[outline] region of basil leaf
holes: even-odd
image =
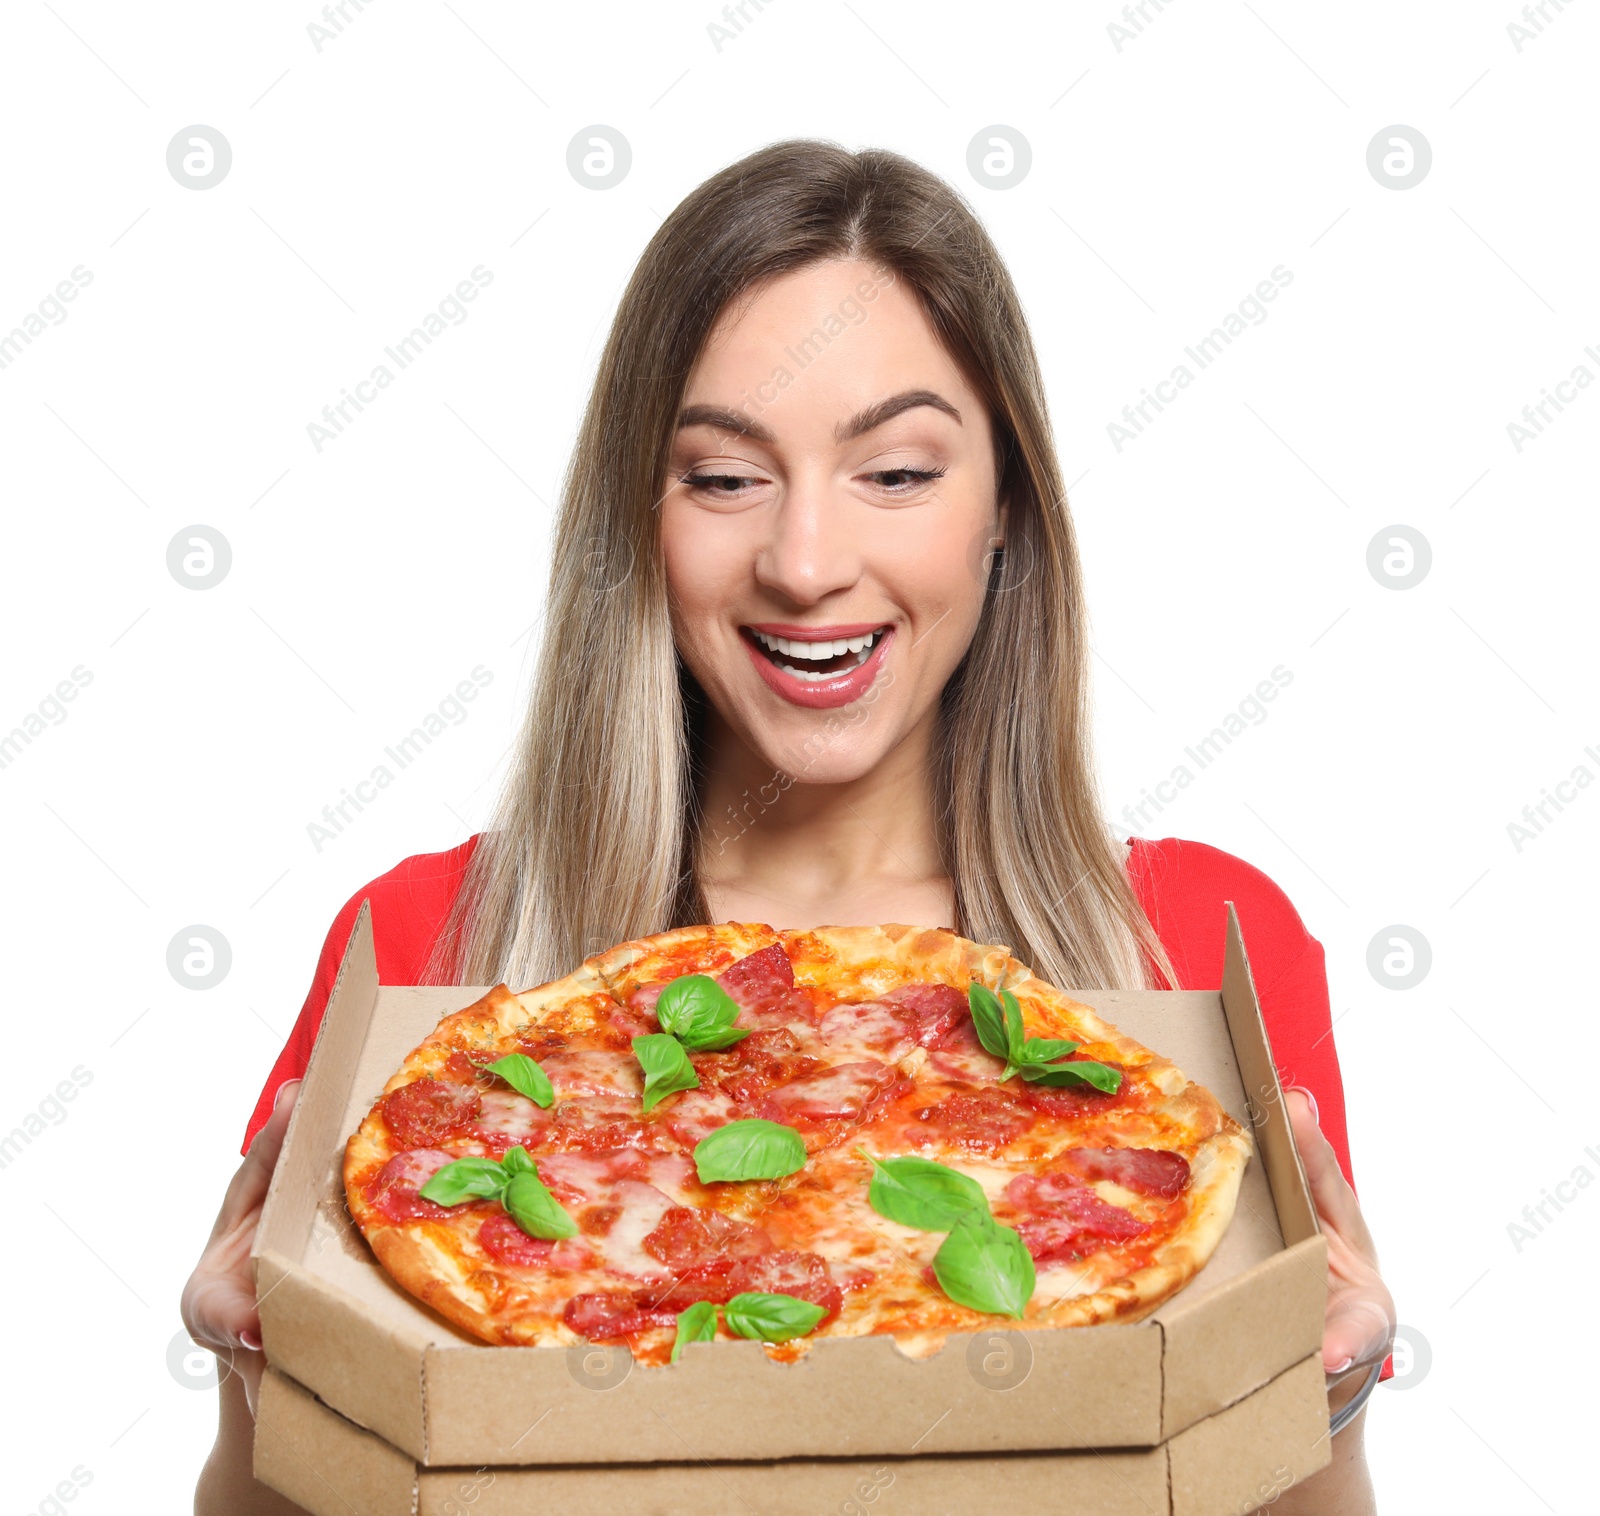
[[[977,981],[969,983],[968,998],[973,1023],[981,1045],[994,1056],[1005,1059],[1009,1056],[1009,1042],[1001,1003],[991,990]]]
[[[985,1213],[970,1212],[953,1228],[933,1258],[933,1268],[940,1287],[950,1299],[977,1311],[1020,1318],[1034,1289],[1037,1276],[1033,1260],[1019,1234]]]
[[[1046,1063],[1066,1056],[1076,1051],[1079,1045],[1075,1042],[1059,1039],[1027,1038],[1022,1047],[1020,1061],[1023,1065]]]
[[[1000,995],[1007,1038],[1007,1061],[1019,1065],[1026,1061],[1023,1052],[1025,1041],[1025,1030],[1019,1003],[1011,991],[1002,989]]]
[[[501,1200],[505,1209],[521,1230],[533,1237],[556,1240],[573,1237],[579,1231],[576,1221],[569,1215],[535,1174],[517,1171],[507,1182]]]
[[[733,1296],[724,1307],[724,1319],[728,1329],[739,1335],[767,1342],[782,1342],[808,1333],[828,1314],[823,1307],[790,1295],[778,1293],[748,1292]]]
[[[500,1164],[489,1159],[470,1157],[446,1163],[417,1190],[421,1197],[441,1205],[453,1206],[472,1198],[495,1198],[506,1185],[507,1176]]]
[[[719,1029],[693,1030],[681,1035],[680,1039],[686,1048],[696,1051],[724,1051],[749,1035],[752,1029],[728,1027]]]
[[[988,1203],[983,1189],[974,1179],[936,1161],[908,1155],[880,1160],[860,1150],[874,1164],[868,1197],[870,1206],[880,1215],[909,1226],[932,1231],[949,1231],[973,1210],[988,1215]]]
[[[805,1145],[799,1134],[791,1128],[765,1119],[753,1118],[733,1121],[713,1131],[696,1144],[693,1152],[700,1183],[779,1179],[799,1171],[807,1161]]]
[[[697,999],[689,1030],[694,1033],[731,1027],[739,1015],[739,1007],[736,1001],[711,980],[715,995],[708,991]]]
[[[519,1145],[508,1149],[501,1161],[501,1165],[508,1176],[518,1173],[537,1173],[536,1167],[531,1157],[526,1150]]]
[[[691,974],[672,980],[661,993],[656,1005],[656,1016],[663,1031],[681,1037],[696,1031],[707,1031],[731,1026],[738,1013],[737,1003],[709,975]]]
[[[646,1114],[668,1095],[700,1086],[700,1081],[681,1043],[673,1036],[664,1033],[637,1035],[632,1040],[632,1049],[645,1075],[642,1108]]]
[[[549,1108],[555,1099],[553,1088],[548,1077],[534,1059],[522,1053],[512,1053],[479,1067],[497,1075],[515,1090],[543,1108]]]
[[[684,1346],[690,1342],[710,1341],[715,1338],[717,1309],[712,1301],[702,1301],[691,1305],[678,1315],[676,1337],[671,1351],[670,1362],[677,1362]]]
[[[1098,1062],[1084,1060],[1028,1066],[1022,1069],[1022,1077],[1029,1082],[1058,1087],[1087,1083],[1102,1092],[1115,1093],[1119,1088],[1123,1078],[1120,1072]]]

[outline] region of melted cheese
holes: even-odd
[[[512,1138],[529,1137],[546,1122],[543,1114],[535,1104],[525,1096],[509,1091],[490,1090],[481,1096],[480,1111],[475,1123],[483,1131]]]
[[[929,1052],[928,1059],[929,1069],[945,1076],[975,1084],[994,1083],[998,1080],[1005,1066],[1001,1060],[980,1049],[934,1049]]]
[[[700,1088],[683,1092],[659,1107],[659,1119],[667,1123],[691,1146],[712,1131],[733,1119],[739,1114],[732,1098],[713,1089]]]
[[[619,1274],[643,1278],[660,1275],[666,1272],[663,1264],[643,1249],[642,1242],[659,1224],[663,1215],[675,1204],[672,1198],[653,1186],[637,1181],[624,1179],[614,1182],[605,1198],[607,1203],[621,1207],[620,1214],[605,1234],[587,1239],[599,1252],[605,1266]]]
[[[543,1055],[539,1062],[559,1097],[614,1095],[638,1099],[642,1093],[642,1075],[637,1061],[631,1054],[607,1049],[567,1049]]]
[[[906,1056],[916,1045],[906,1020],[891,1007],[878,1002],[840,1004],[824,1015],[818,1028],[819,1037],[840,1062],[840,1054],[854,1062],[868,1056],[892,1063]]]

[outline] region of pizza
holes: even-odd
[[[784,930],[727,922],[676,929],[610,948],[557,981],[514,995],[504,984],[442,1021],[404,1061],[347,1144],[343,1173],[350,1212],[382,1265],[400,1286],[464,1331],[492,1344],[624,1343],[642,1364],[667,1365],[686,1341],[749,1336],[790,1362],[818,1338],[890,1333],[910,1355],[935,1353],[949,1334],[1009,1324],[1029,1329],[1137,1321],[1185,1286],[1206,1262],[1229,1223],[1252,1140],[1209,1092],[996,947],[941,930],[899,925]]]

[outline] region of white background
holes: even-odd
[[[82,666],[93,681],[2,770],[10,1045],[0,1132],[25,1120],[77,1066],[93,1079],[1,1173],[13,1409],[4,1503],[31,1512],[76,1465],[93,1474],[76,1511],[178,1510],[212,1436],[213,1399],[168,1370],[180,1286],[204,1238],[258,1088],[297,1011],[336,907],[403,856],[454,845],[480,826],[526,690],[559,477],[618,291],[661,216],[708,173],[768,140],[801,134],[905,151],[968,194],[1012,266],[1041,349],[1092,596],[1107,813],[1136,801],[1279,664],[1294,678],[1268,712],[1142,831],[1209,841],[1266,869],[1326,946],[1358,1182],[1409,1336],[1431,1355],[1375,1398],[1368,1443],[1386,1509],[1587,1509],[1599,1187],[1577,1189],[1518,1250],[1507,1227],[1579,1166],[1600,1177],[1590,883],[1600,795],[1588,787],[1518,850],[1506,828],[1600,746],[1592,651],[1597,390],[1586,389],[1519,453],[1506,427],[1600,343],[1594,294],[1597,12],[1571,5],[1516,45],[1511,2],[1303,7],[1276,0],[1172,0],[1117,47],[1111,3],[990,7],[958,20],[904,0],[773,0],[718,49],[711,1],[554,8],[468,0],[374,0],[317,50],[307,4],[137,6],[16,0],[3,23],[0,333],[21,322],[78,265],[93,281],[0,371],[5,553],[0,733]],[[306,828],[478,664],[494,678],[468,715],[320,852]],[[479,264],[494,280],[415,365],[319,454],[305,428]],[[1216,363],[1120,453],[1106,427],[1280,264],[1293,281]],[[215,989],[192,991],[167,972],[168,941],[195,923],[227,938],[233,968]],[[194,123],[227,137],[233,167],[214,189],[184,188],[166,168],[168,141]],[[211,590],[185,588],[166,568],[168,541],[198,523],[228,539],[232,570]],[[568,174],[567,143],[596,122],[627,137],[632,171],[603,193]],[[968,142],[994,124],[1028,140],[1033,167],[1014,188],[986,189],[967,173]],[[1386,988],[1367,969],[1368,942],[1393,925],[1426,938],[1433,968],[1413,989]],[[1428,138],[1432,171],[1403,191],[1368,172],[1368,142],[1396,123]],[[1368,542],[1395,524],[1427,538],[1431,572],[1399,591],[1368,571]]]

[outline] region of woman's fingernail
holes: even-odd
[[[1326,1370],[1327,1373],[1334,1374],[1338,1374],[1343,1372],[1349,1368],[1354,1361],[1352,1357],[1348,1356],[1337,1364]]]
[[[240,1334],[240,1339],[244,1347],[252,1351],[261,1351],[262,1343],[258,1335],[245,1329]]]
[[[298,1088],[301,1081],[297,1079],[286,1082],[280,1086],[274,1097],[273,1107],[274,1113],[278,1110],[287,1095],[292,1096]]]
[[[1305,1096],[1310,1106],[1314,1121],[1320,1126],[1320,1115],[1318,1105],[1314,1094],[1305,1087],[1296,1085],[1287,1087],[1297,1091]]]

